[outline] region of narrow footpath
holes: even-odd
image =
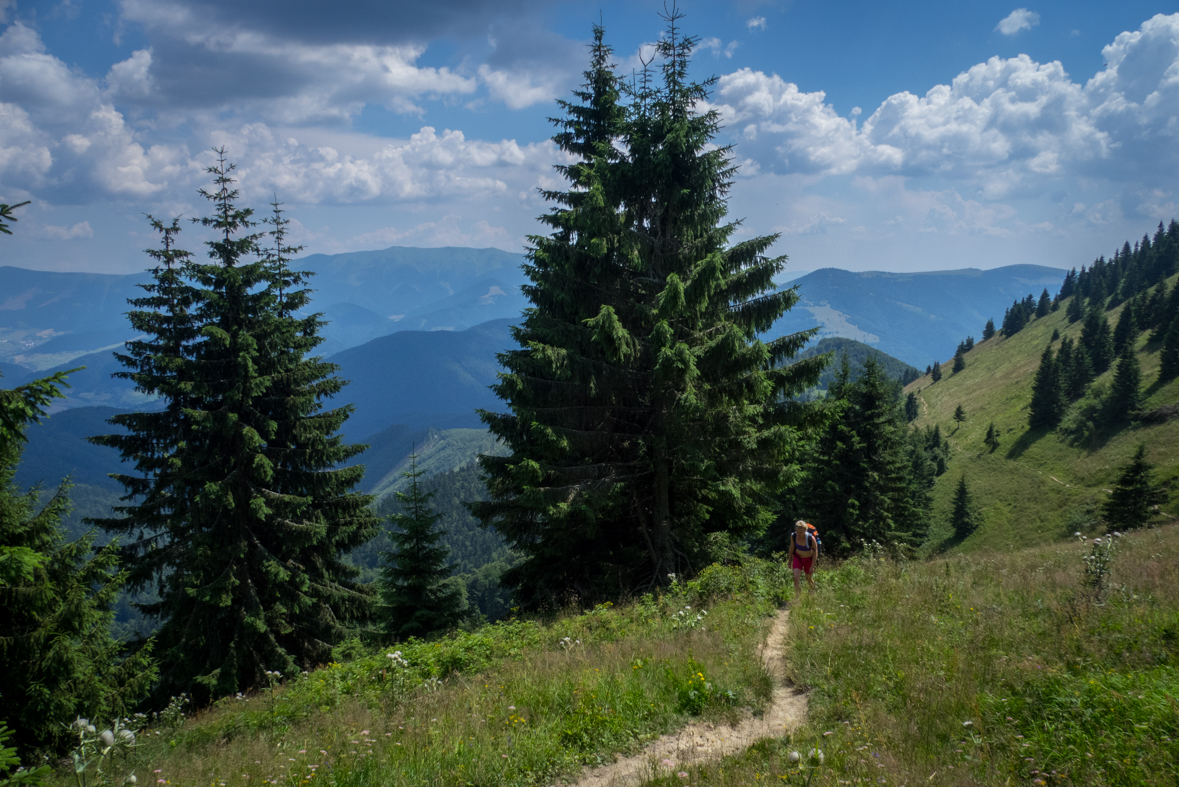
[[[806,719],[807,699],[805,694],[786,685],[783,664],[788,617],[788,610],[780,610],[775,617],[767,639],[760,649],[764,665],[775,684],[770,704],[760,718],[749,714],[735,726],[700,722],[693,723],[674,733],[662,736],[639,753],[608,765],[583,771],[581,777],[571,783],[572,787],[631,787],[656,776],[679,771],[689,766],[718,759],[740,752],[762,739],[781,737],[797,728]]]

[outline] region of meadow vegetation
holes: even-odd
[[[921,562],[893,561],[870,551],[818,576],[819,591],[793,607],[787,669],[796,685],[810,687],[808,723],[790,739],[765,741],[741,755],[689,771],[688,779],[664,778],[651,784],[739,784],[1128,785],[1174,784],[1179,762],[1179,528],[1167,526],[1099,540],[1092,538],[1025,550],[959,555]],[[807,756],[813,748],[823,751],[823,766]]]
[[[1168,485],[1169,501],[1161,506],[1160,521],[1170,521],[1179,487],[1179,419],[1135,422],[1129,425],[1103,426],[1094,416],[1115,375],[1113,367],[1094,380],[1090,394],[1070,406],[1059,429],[1030,429],[1027,424],[1033,379],[1045,345],[1059,346],[1060,338],[1080,339],[1081,321],[1068,323],[1066,298],[1059,310],[1034,320],[1013,336],[998,335],[978,343],[966,354],[967,368],[934,384],[929,374],[909,384],[904,391],[916,393],[921,405],[915,424],[922,428],[939,424],[952,449],[951,471],[933,490],[933,511],[926,553],[942,550],[1009,549],[1058,541],[1079,529],[1094,526],[1100,518],[1100,508],[1121,471],[1142,443],[1146,445],[1146,460],[1155,467],[1155,482]],[[1161,345],[1144,332],[1134,342],[1142,372],[1145,412],[1179,401],[1179,380],[1157,383]],[[956,483],[964,474],[979,506],[981,526],[966,540],[955,540],[948,523]],[[1000,444],[993,452],[984,440],[991,423],[997,430]],[[960,404],[966,410],[967,420],[955,425],[952,415]],[[1124,303],[1107,313],[1115,325],[1125,307]],[[1179,284],[1179,275],[1167,279],[1169,289]]]
[[[105,767],[106,782],[120,785],[133,773],[139,784],[279,785],[543,784],[611,759],[615,752],[628,752],[695,717],[724,720],[766,705],[772,684],[755,651],[774,612],[788,591],[788,574],[779,563],[749,559],[744,566],[706,568],[696,579],[618,607],[606,602],[585,613],[568,612],[544,618],[512,619],[433,641],[411,640],[391,648],[368,650],[357,640],[337,648],[335,662],[263,691],[226,698],[184,720],[177,713],[140,731],[136,747]],[[74,774],[62,771],[54,778],[62,784],[74,782]]]

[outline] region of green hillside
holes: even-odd
[[[907,385],[905,391],[918,393],[921,404],[917,427],[939,424],[955,452],[948,472],[940,478],[934,492],[934,527],[930,541],[934,548],[949,536],[948,517],[951,499],[964,473],[982,517],[981,527],[958,547],[964,550],[993,549],[1002,551],[1061,538],[1093,525],[1111,486],[1140,443],[1145,444],[1147,461],[1155,465],[1155,482],[1169,481],[1169,501],[1161,507],[1163,522],[1175,518],[1179,492],[1179,420],[1140,422],[1080,444],[1063,431],[1029,430],[1028,415],[1033,380],[1043,352],[1057,330],[1062,337],[1080,338],[1081,321],[1069,324],[1065,314],[1070,299],[1063,300],[1058,310],[1032,322],[1010,338],[1000,334],[977,344],[965,355],[966,369],[951,375],[949,361],[943,362],[944,377],[934,384],[928,374]],[[1149,332],[1139,333],[1135,345],[1141,368],[1147,411],[1179,402],[1179,380],[1157,385],[1160,345],[1148,342]],[[982,441],[992,421],[1000,433],[1001,445],[992,453]],[[966,410],[967,420],[959,426],[951,418],[960,403]],[[1113,367],[1094,381],[1094,386],[1109,386],[1113,376]],[[1106,313],[1113,328],[1125,304]],[[1174,288],[1177,277],[1170,277],[1167,287]]]
[[[919,376],[920,370],[872,346],[856,340],[842,337],[827,337],[802,351],[794,358],[794,363],[830,352],[834,354],[833,360],[823,371],[816,387],[806,393],[809,397],[825,391],[837,375],[843,358],[847,358],[854,380],[862,369],[864,362],[869,358],[876,358],[885,376],[907,383]]]

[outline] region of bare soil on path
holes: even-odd
[[[679,771],[688,766],[718,759],[740,752],[762,739],[781,737],[797,728],[806,719],[807,699],[806,694],[786,684],[784,664],[785,642],[789,612],[781,609],[775,617],[767,639],[760,648],[763,664],[775,683],[770,703],[761,717],[748,713],[735,725],[700,722],[692,723],[676,732],[662,736],[639,753],[600,767],[585,770],[577,780],[570,783],[574,787],[631,787],[656,776]]]

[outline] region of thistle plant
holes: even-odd
[[[78,787],[113,784],[109,770],[120,755],[126,763],[132,749],[137,745],[135,732],[129,725],[130,719],[115,719],[109,728],[99,731],[98,727],[85,718],[79,717],[69,727],[78,736],[78,743],[70,754]],[[133,772],[123,780],[122,784],[136,784],[136,779]]]

